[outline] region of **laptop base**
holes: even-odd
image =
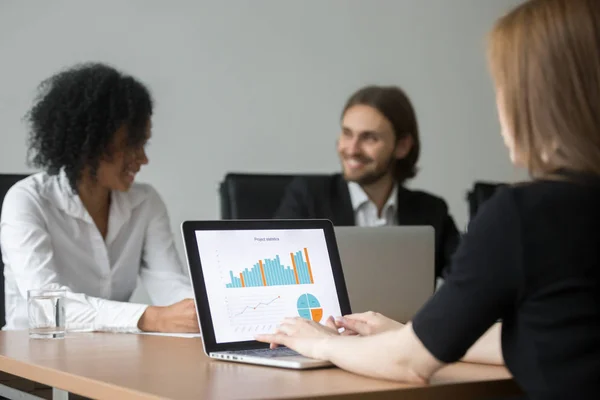
[[[286,356],[269,358],[265,357],[249,356],[236,354],[236,352],[215,352],[209,353],[209,357],[214,359],[241,363],[266,366],[300,370],[332,367],[334,366],[331,362],[313,359],[302,356]]]

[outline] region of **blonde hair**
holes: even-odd
[[[488,49],[488,59],[492,77],[500,96],[508,127],[514,137],[516,148],[525,158],[530,172],[534,177],[548,175],[558,168],[563,168],[600,174],[600,0],[530,0],[517,7],[498,20],[489,36]]]

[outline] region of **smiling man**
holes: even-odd
[[[337,142],[337,149],[343,172],[326,177],[297,178],[289,186],[276,213],[275,218],[287,219],[328,218],[337,226],[429,225],[434,227],[436,235],[435,278],[444,276],[452,254],[458,245],[459,233],[443,199],[425,192],[410,190],[403,186],[407,180],[416,176],[420,147],[417,119],[412,104],[404,92],[398,87],[367,86],[354,93],[347,102],[342,113],[340,135]]]

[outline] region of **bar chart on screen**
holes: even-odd
[[[257,260],[250,266],[228,271],[230,282],[226,284],[226,288],[242,288],[293,285],[315,284],[309,254],[308,248],[304,248],[295,252],[291,252],[285,256],[276,255],[271,257]]]

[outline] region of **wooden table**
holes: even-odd
[[[404,399],[461,398],[462,399],[519,394],[519,390],[506,369],[502,367],[460,363],[443,368],[433,379],[431,385],[409,385],[371,379],[355,375],[336,368],[308,371],[296,371],[211,360],[204,355],[200,338],[179,338],[128,334],[86,333],[69,334],[64,340],[49,340],[29,339],[26,331],[0,331],[0,371],[86,397],[101,399],[243,399],[252,398],[269,399],[282,398],[287,399],[325,397],[331,399],[353,398],[368,399],[397,398],[401,393]]]

